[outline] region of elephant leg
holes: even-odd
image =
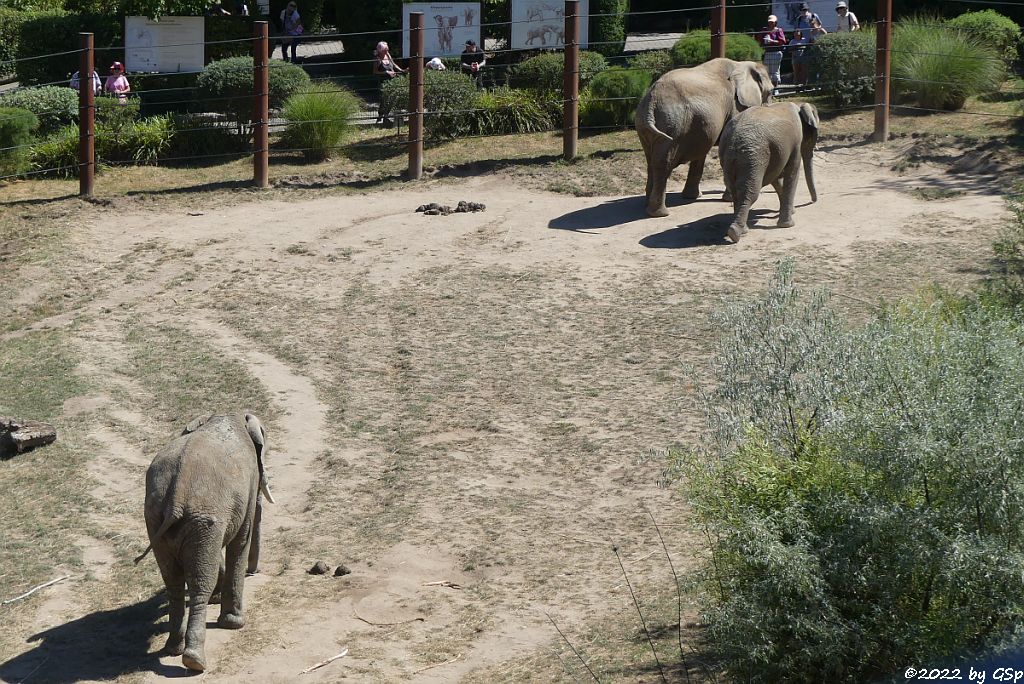
[[[250,527],[244,526],[226,548],[226,564],[221,607],[221,612],[217,623],[219,627],[229,629],[241,629],[244,625],[244,616],[243,593],[246,563],[248,559],[250,546]]]
[[[647,178],[646,182],[645,197],[648,202],[650,201],[653,183],[652,168],[652,155],[646,142],[643,146],[646,162]]]
[[[164,651],[170,655],[181,655],[184,650],[185,636],[185,576],[183,568],[176,558],[168,552],[161,549],[154,549],[154,555],[157,561],[166,589],[169,607],[169,632]]]
[[[651,162],[649,166],[650,182],[650,192],[648,197],[647,210],[648,215],[652,217],[663,217],[669,215],[665,202],[668,178],[674,166],[674,141],[668,140],[658,140],[654,145],[650,153]]]
[[[189,669],[202,672],[206,669],[205,644],[207,606],[217,581],[221,560],[221,549],[219,540],[223,539],[223,528],[212,527],[197,535],[200,539],[185,552],[182,559],[189,591],[189,612],[182,663]]]
[[[734,219],[727,232],[728,236],[734,243],[738,243],[741,237],[748,232],[747,224],[749,216],[749,211],[760,195],[760,188],[757,181],[751,179],[755,175],[760,179],[760,175],[747,173],[741,170],[737,177],[736,187],[733,188],[734,196]]]
[[[795,225],[793,216],[797,183],[799,175],[799,157],[795,157],[796,164],[793,159],[786,167],[783,180],[773,183],[780,200],[780,212],[777,227],[782,228],[791,227]]]
[[[703,155],[689,163],[689,167],[687,177],[682,194],[683,199],[696,199],[701,196],[700,187],[700,182],[702,178],[705,163],[706,155]]]
[[[262,496],[258,496],[256,505],[249,548],[246,574],[255,574],[259,572],[259,562],[261,538]]]

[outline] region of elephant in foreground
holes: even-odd
[[[274,504],[265,475],[266,433],[256,415],[208,416],[191,420],[180,436],[159,451],[146,472],[145,518],[151,546],[135,560],[138,564],[152,548],[165,584],[169,605],[169,634],[165,649],[168,654],[181,655],[183,664],[191,670],[206,670],[205,652],[206,607],[219,584],[221,591],[221,610],[217,625],[234,630],[244,626],[243,591],[245,573],[257,571],[260,547],[261,494]],[[184,619],[186,585],[190,596],[187,631]]]
[[[813,104],[779,103],[744,111],[726,125],[719,146],[719,155],[723,170],[727,193],[733,197],[735,216],[728,230],[728,237],[735,243],[746,233],[749,210],[758,198],[762,187],[772,184],[780,200],[780,212],[777,226],[783,228],[795,225],[793,218],[795,196],[802,162],[807,185],[813,202],[817,201],[813,172],[813,151],[818,137],[819,123],[818,113]]]
[[[692,68],[676,69],[665,74],[650,87],[639,103],[635,116],[635,125],[646,157],[647,169],[647,213],[651,216],[668,216],[665,204],[666,184],[673,169],[683,163],[690,163],[683,194],[683,198],[694,199],[700,196],[700,184],[706,157],[719,138],[726,123],[741,111],[770,101],[773,88],[769,73],[763,64],[750,61],[739,62],[724,58],[717,58]]]

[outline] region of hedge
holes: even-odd
[[[701,29],[693,31],[682,36],[674,45],[671,50],[674,67],[690,67],[709,61],[711,57],[711,36],[710,31]],[[745,35],[729,33],[726,38],[726,58],[738,61],[761,61],[763,53],[762,49],[755,39]]]
[[[32,134],[38,127],[38,120],[32,112],[25,109],[4,107],[0,106],[0,177],[24,172],[28,169],[30,148],[26,146],[32,141]]]
[[[253,89],[253,70],[251,57],[235,57],[210,63],[197,78],[196,98],[212,100],[204,104],[204,109],[225,113],[238,125],[241,133],[252,117],[253,109],[251,96]],[[269,98],[271,107],[279,107],[291,95],[310,83],[310,78],[299,66],[275,60],[270,62],[269,77]]]
[[[511,86],[547,91],[561,91],[563,86],[564,56],[562,52],[546,52],[523,61],[514,67],[511,73]],[[594,76],[606,68],[607,64],[602,54],[591,51],[581,51],[579,55],[579,87],[584,88]]]
[[[1024,37],[1021,33],[1021,28],[1011,19],[991,9],[981,11],[967,12],[947,21],[950,26],[964,31],[972,41],[982,42],[994,48],[1002,58],[1008,62],[1013,62],[1018,56],[1019,50],[1024,50]]]
[[[623,52],[627,32],[626,19],[630,4],[629,0],[590,0],[589,11],[592,16],[589,21],[589,42],[593,50],[607,56],[619,55]]]
[[[78,94],[69,88],[61,86],[47,86],[38,88],[20,88],[0,95],[0,107],[18,108],[27,110],[36,116],[40,134],[48,134],[62,127],[76,122],[78,118]]]

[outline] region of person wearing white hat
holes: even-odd
[[[765,49],[763,60],[769,72],[773,85],[777,88],[781,81],[780,71],[784,49],[787,43],[784,31],[777,26],[778,20],[777,15],[769,15],[766,27],[758,34],[758,40]]]
[[[849,10],[847,3],[843,0],[839,0],[836,5],[836,10],[838,17],[837,32],[850,32],[859,30],[860,25],[855,14]]]

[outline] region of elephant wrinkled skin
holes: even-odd
[[[690,163],[687,178],[682,194],[684,198],[695,199],[700,196],[700,183],[707,155],[717,142],[726,123],[741,111],[770,101],[773,87],[768,71],[763,64],[749,61],[739,62],[724,58],[717,58],[692,68],[676,69],[665,74],[654,83],[640,101],[635,116],[635,126],[645,153],[647,165],[647,213],[651,216],[668,216],[665,199],[667,181],[674,168],[684,163]]]
[[[243,588],[246,570],[257,571],[260,543],[261,493],[273,504],[265,475],[266,434],[259,420],[251,414],[227,416],[209,416],[191,421],[180,436],[159,451],[146,472],[145,517],[151,545],[166,587],[169,605],[169,634],[165,651],[176,656],[181,653],[184,666],[197,672],[207,669],[204,649],[207,605],[217,585],[221,585],[221,611],[217,625],[236,630],[244,625]],[[189,596],[189,612],[187,630],[184,621],[186,584]]]
[[[731,193],[734,204],[734,217],[727,234],[734,243],[746,233],[749,210],[758,198],[762,187],[771,184],[776,191],[780,201],[778,228],[795,226],[793,215],[796,190],[802,164],[812,201],[817,202],[813,173],[813,151],[818,137],[819,119],[817,109],[812,104],[779,103],[744,111],[727,124],[722,134],[719,151],[727,193]]]

